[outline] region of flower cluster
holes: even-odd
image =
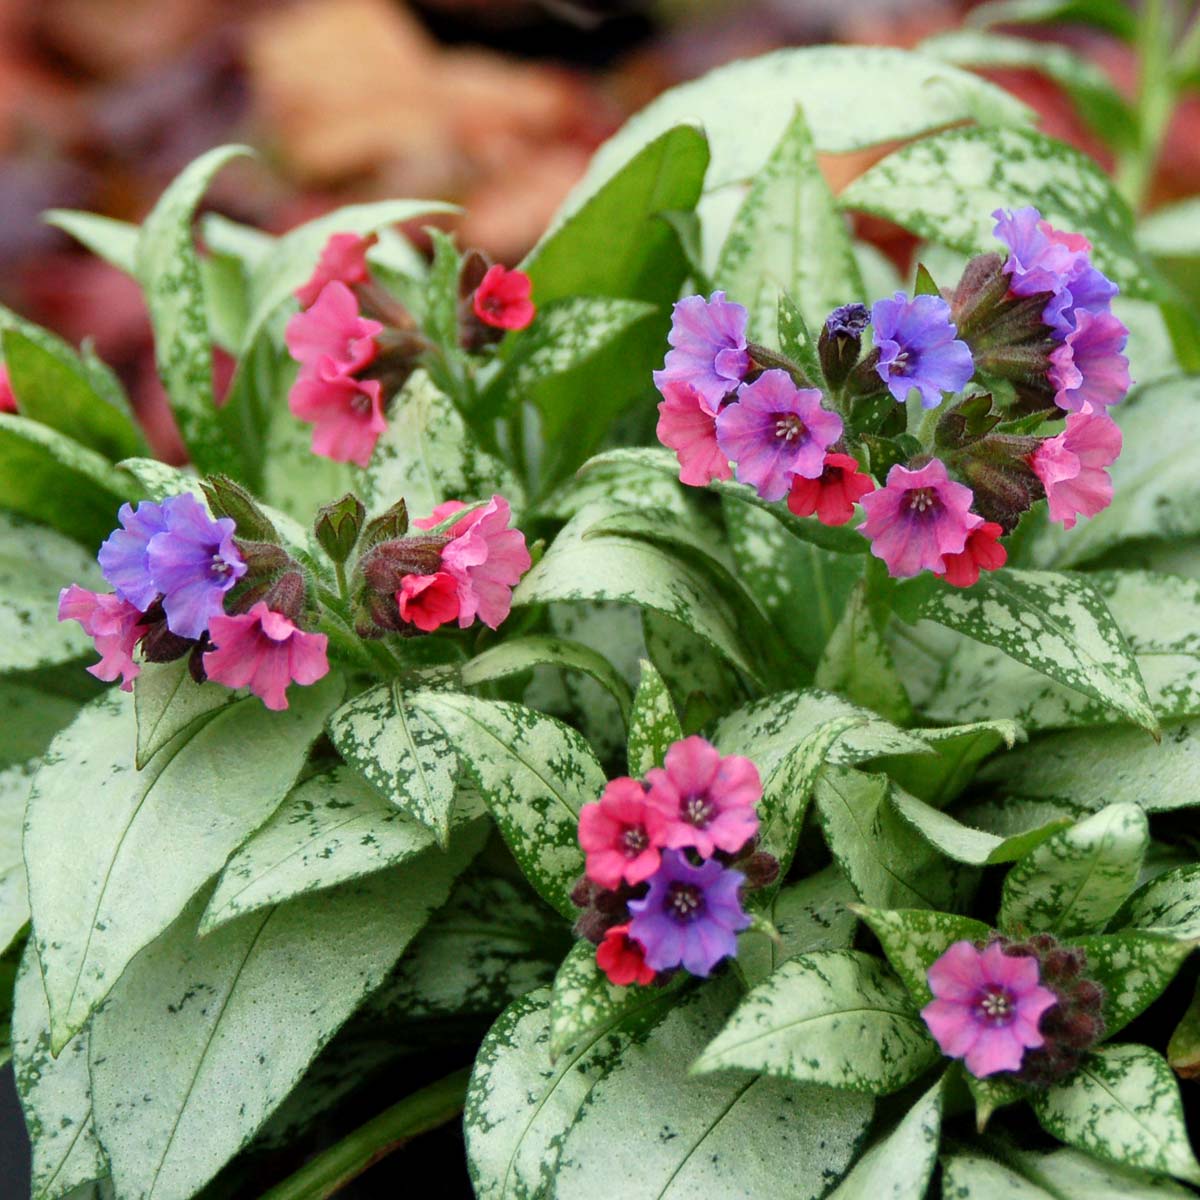
[[[649,770],[644,782],[624,776],[610,782],[599,800],[582,807],[577,837],[586,855],[585,873],[572,896],[583,911],[576,928],[597,946],[597,963],[613,984],[651,983],[659,974],[680,968],[706,977],[722,959],[736,954],[736,934],[751,924],[740,899],[744,890],[771,882],[779,867],[772,857],[755,850],[758,821],[755,809],[762,792],[758,771],[752,762],[740,756],[723,756],[703,738],[693,735],[669,747],[663,767]]]
[[[377,237],[340,233],[329,238],[311,278],[295,292],[303,308],[288,321],[285,338],[289,353],[301,366],[288,398],[291,414],[313,425],[312,449],[315,454],[365,467],[387,425],[385,408],[425,354],[433,348],[405,307],[372,277],[366,256]],[[534,317],[529,277],[498,265],[488,267],[478,254],[467,257],[460,280],[460,341],[466,349],[479,349],[494,333],[524,328]]]
[[[819,373],[747,340],[748,312],[721,293],[683,298],[674,308],[667,358],[653,380],[662,396],[656,436],[678,456],[681,481],[694,487],[735,478],[767,501],[785,500],[792,512],[831,525],[847,524],[860,503],[866,516],[857,527],[895,578],[931,571],[953,586],[966,588],[1007,561],[1002,539],[1037,500],[1047,498],[1050,519],[1071,528],[1079,516],[1094,516],[1112,500],[1108,469],[1121,451],[1121,433],[1106,411],[1130,388],[1125,328],[1110,310],[1117,287],[1094,266],[1086,238],[1056,230],[1033,209],[995,213],[997,237],[1010,251],[971,259],[954,291],[880,298],[870,307],[848,303],[828,315],[818,343]],[[1042,427],[1061,420],[1061,431],[1041,433]],[[864,354],[863,340],[870,329],[874,345]]]
[[[1069,1075],[1105,1032],[1102,1016],[1103,989],[1086,975],[1087,955],[1081,948],[1061,946],[1051,934],[1038,934],[1021,943],[994,934],[982,948],[968,941],[955,942],[928,968],[927,979],[934,998],[922,1011],[922,1017],[945,1055],[963,1060],[967,1070],[979,1079],[1003,1072],[1033,1086],[1047,1086]]]

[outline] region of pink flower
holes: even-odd
[[[1068,415],[1064,432],[1043,441],[1029,461],[1033,470],[1046,490],[1050,520],[1062,523],[1065,529],[1073,528],[1079,515],[1092,517],[1112,503],[1113,484],[1106,470],[1119,456],[1122,446],[1122,436],[1119,428],[1106,414],[1088,411]]]
[[[510,271],[497,263],[489,268],[474,293],[473,310],[478,319],[492,327],[510,330],[519,330],[528,326],[534,318],[537,309],[531,300],[532,282],[527,274],[516,270]]]
[[[843,424],[840,416],[821,407],[822,394],[817,389],[797,389],[790,375],[781,369],[771,369],[739,389],[737,402],[726,406],[716,418],[717,440],[721,451],[736,464],[736,479],[753,486],[764,500],[775,501],[787,496],[793,477],[818,478],[823,470],[826,450],[843,434]]]
[[[1006,955],[998,943],[991,943],[982,953],[966,940],[952,944],[930,967],[926,976],[935,999],[922,1009],[922,1017],[945,1055],[965,1061],[966,1069],[978,1078],[1020,1069],[1025,1050],[1041,1047],[1045,1041],[1037,1026],[1042,1015],[1059,1002],[1056,993],[1040,985],[1038,960],[1030,955]]]
[[[687,485],[703,487],[715,480],[730,479],[732,474],[730,463],[717,444],[716,418],[708,409],[699,393],[689,383],[664,381],[659,385],[664,398],[658,405],[659,417],[656,433],[661,444],[675,451],[680,465],[680,481]]]
[[[709,858],[717,848],[731,853],[740,849],[757,832],[758,822],[755,807],[763,792],[755,763],[741,756],[722,757],[713,745],[698,736],[691,736],[673,744],[665,755],[665,766],[646,772],[650,789],[646,803],[660,812],[665,823],[659,844],[668,849],[694,848],[702,858]]]
[[[1131,385],[1128,360],[1123,354],[1129,331],[1119,319],[1108,313],[1095,314],[1080,310],[1076,315],[1076,326],[1050,355],[1049,380],[1056,390],[1055,401],[1059,407],[1072,412],[1082,411],[1089,407],[1102,409],[1123,399]]]
[[[586,873],[588,878],[603,888],[615,891],[623,882],[633,885],[641,883],[653,875],[660,865],[660,845],[666,822],[657,809],[651,807],[641,783],[629,777],[621,777],[608,783],[599,800],[582,806],[579,817],[578,840],[586,855]]]
[[[358,372],[375,358],[378,348],[375,338],[384,328],[380,322],[360,317],[357,298],[344,283],[332,282],[324,287],[315,302],[306,310],[295,314],[289,319],[285,333],[285,341],[291,357],[301,364],[306,373],[329,379]]]
[[[969,487],[950,480],[945,466],[939,459],[934,459],[915,472],[896,463],[889,472],[886,486],[863,497],[861,501],[868,518],[858,529],[871,540],[871,553],[886,563],[890,574],[897,578],[914,576],[926,569],[942,575],[946,570],[944,556],[959,554],[964,550],[968,533],[982,523],[982,518],[970,511],[974,495]]]
[[[18,413],[18,405],[6,366],[0,363],[0,413]]]
[[[797,516],[808,516],[816,514],[821,523],[828,526],[844,525],[853,517],[855,504],[866,494],[876,489],[874,479],[860,471],[857,461],[849,455],[837,453],[826,453],[822,473],[812,480],[798,475],[793,479],[786,506]]]
[[[487,505],[475,510],[452,527],[449,533],[452,539],[442,552],[442,568],[454,577],[458,585],[459,626],[465,628],[477,617],[492,629],[497,629],[511,610],[511,592],[531,563],[523,533],[508,527],[512,512],[508,503],[502,496],[494,495]]]
[[[646,964],[644,947],[629,935],[629,923],[608,928],[596,952],[596,962],[611,983],[617,986],[628,986],[635,983],[645,986],[653,982],[657,972]]]
[[[365,255],[379,238],[374,234],[364,237],[351,233],[339,233],[331,236],[325,244],[313,274],[307,282],[296,290],[295,294],[303,308],[312,305],[326,285],[335,281],[347,285],[353,285],[365,282],[370,274]]]
[[[136,644],[146,631],[139,624],[143,615],[134,605],[112,593],[98,594],[74,584],[60,591],[58,621],[76,620],[93,640],[97,651],[101,656],[100,661],[87,669],[95,677],[106,682],[114,681],[121,676],[121,690],[130,691],[141,669],[131,657]]]
[[[962,588],[973,586],[978,580],[982,570],[994,571],[1003,566],[1007,560],[1007,551],[998,541],[1004,530],[998,523],[985,521],[969,532],[962,553],[944,555],[945,570],[941,575],[951,586]]]
[[[468,507],[464,502],[456,500],[448,500],[435,507],[431,515],[425,518],[413,519],[412,524],[416,527],[427,530],[434,529],[454,514]]]
[[[376,443],[388,426],[382,410],[381,384],[376,380],[360,380],[344,375],[330,379],[312,376],[303,371],[288,396],[289,410],[298,418],[313,423],[312,453],[340,462],[351,462],[364,468],[368,465]]]
[[[441,571],[429,575],[408,575],[403,578],[396,597],[401,619],[414,625],[423,632],[431,632],[459,616],[458,584],[451,574]]]
[[[303,686],[312,684],[328,673],[327,635],[304,632],[284,615],[270,610],[264,601],[258,601],[248,612],[230,616],[215,616],[209,624],[209,634],[216,648],[204,654],[204,667],[208,678],[232,688],[248,687],[270,710],[287,709],[286,688],[293,682]]]

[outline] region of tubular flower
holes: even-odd
[[[986,521],[969,531],[964,549],[960,554],[944,554],[945,570],[942,576],[951,586],[962,588],[973,586],[977,582],[982,571],[994,571],[1003,566],[1007,560],[1007,551],[999,541],[1003,531],[999,524]]]
[[[689,384],[680,381],[660,383],[663,399],[658,405],[659,419],[655,430],[660,443],[675,451],[680,465],[679,481],[690,486],[704,487],[715,480],[729,479],[732,475],[730,463],[718,444],[716,419],[706,406],[699,392]]]
[[[328,283],[337,282],[349,286],[365,282],[370,274],[365,253],[379,240],[375,234],[362,237],[352,233],[339,233],[331,236],[324,246],[313,274],[295,293],[302,307],[306,308],[312,305]]]
[[[507,330],[519,330],[528,326],[534,318],[536,309],[531,299],[532,283],[528,275],[520,271],[507,269],[497,263],[489,268],[475,291],[473,299],[473,312],[485,325]]]
[[[725,397],[734,392],[750,372],[752,364],[747,348],[748,311],[742,306],[726,300],[724,291],[717,291],[707,300],[698,295],[686,297],[674,305],[668,341],[672,349],[667,353],[663,368],[653,374],[655,385],[665,395],[664,386],[669,383],[687,383],[698,393],[706,409],[715,417]]]
[[[126,600],[114,594],[92,592],[73,583],[59,594],[58,621],[76,620],[93,640],[97,651],[101,656],[100,661],[87,669],[94,677],[110,683],[121,677],[121,690],[130,691],[141,669],[131,656],[138,641],[146,631],[140,625],[143,613]]]
[[[639,942],[629,936],[629,923],[609,927],[596,951],[596,962],[611,983],[617,986],[628,986],[635,983],[643,986],[652,983],[658,973],[646,964],[644,949]]]
[[[816,515],[821,523],[828,526],[844,525],[852,519],[855,505],[865,495],[875,490],[875,483],[870,476],[860,471],[858,462],[849,455],[838,453],[826,453],[822,473],[812,480],[797,475],[793,480],[787,502],[788,509],[798,516]]]
[[[632,885],[641,884],[659,868],[663,832],[667,823],[665,817],[649,803],[642,784],[627,776],[609,782],[599,800],[585,805],[580,812],[578,834],[579,841],[586,854],[586,876],[605,889],[616,890],[623,882]]]
[[[1049,520],[1061,523],[1066,530],[1073,528],[1079,516],[1092,517],[1109,505],[1113,495],[1113,483],[1106,469],[1115,462],[1122,449],[1122,435],[1116,424],[1106,414],[1089,412],[1068,414],[1065,431],[1043,441],[1032,456],[1030,465],[1045,489],[1049,507]]]
[[[875,334],[875,346],[879,353],[876,371],[896,400],[903,403],[912,389],[918,390],[923,408],[935,408],[941,403],[943,392],[960,392],[974,373],[972,353],[966,342],[957,339],[957,330],[951,319],[949,304],[939,296],[919,295],[910,300],[903,292],[897,292],[893,298],[876,301],[872,309],[872,322]]]

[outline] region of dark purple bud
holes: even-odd
[[[581,876],[574,886],[570,894],[570,899],[573,905],[578,908],[586,908],[593,900],[597,887],[585,876]]]
[[[577,935],[597,945],[602,942],[605,934],[610,927],[618,922],[600,913],[596,908],[592,907],[583,911],[577,919],[574,926],[574,930]]]
[[[207,677],[203,659],[204,652],[212,649],[212,644],[206,632],[200,642],[196,643],[188,659],[188,667],[190,675],[197,684],[201,684],[207,681]]]
[[[1074,1004],[1079,1008],[1091,1013],[1099,1012],[1103,1002],[1103,991],[1099,985],[1092,981],[1084,979],[1079,981],[1072,990],[1071,997]]]
[[[779,876],[780,865],[777,858],[769,853],[758,851],[748,856],[737,864],[738,869],[745,875],[744,887],[748,890],[757,890],[771,885]]]
[[[860,354],[863,334],[870,322],[870,313],[867,307],[860,303],[851,303],[835,309],[827,318],[818,340],[818,351],[825,379],[831,388],[838,388],[844,383],[857,362]]]
[[[958,466],[975,493],[974,508],[984,519],[998,523],[1006,535],[1012,532],[1023,513],[1044,495],[1044,488],[1028,461],[1040,443],[1038,439],[992,434],[973,445],[958,459]]]

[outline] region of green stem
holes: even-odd
[[[344,563],[340,562],[334,562],[339,597],[344,604],[348,604],[349,600],[348,586]]]
[[[464,1068],[406,1097],[309,1161],[290,1177],[267,1192],[260,1200],[327,1200],[369,1167],[397,1149],[413,1137],[445,1124],[460,1112],[464,1103],[470,1070]]]

